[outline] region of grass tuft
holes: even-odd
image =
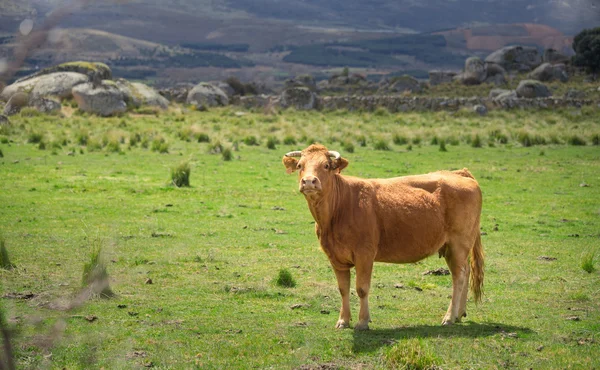
[[[276,145],[280,142],[274,137],[272,136],[267,139],[267,143],[266,144],[267,148],[272,150],[276,149]]]
[[[295,280],[289,270],[288,270],[284,268],[282,270],[281,268],[276,279],[276,284],[281,287],[289,288],[293,288],[297,285]]]
[[[244,144],[248,146],[257,146],[259,145],[258,138],[257,140],[256,136],[250,135],[252,136],[247,136],[247,137],[243,139]]]
[[[446,146],[445,141],[444,139],[440,139],[439,144],[439,151],[443,152],[447,152],[447,150]]]
[[[477,134],[472,138],[471,143],[470,143],[473,148],[480,148],[483,146],[483,142],[480,136],[480,135]]]
[[[232,150],[229,148],[225,148],[222,153],[222,159],[225,161],[231,161],[233,158]]]
[[[178,187],[190,187],[190,177],[191,169],[187,161],[176,166],[171,169],[171,174],[172,184]]]
[[[569,144],[575,146],[584,146],[587,144],[585,139],[579,136],[574,134],[569,137],[567,141],[568,143]]]
[[[387,151],[391,150],[390,147],[386,141],[382,139],[378,140],[373,144],[374,149],[377,150]]]
[[[385,361],[388,368],[395,369],[418,370],[433,369],[437,368],[437,364],[438,360],[432,355],[424,345],[422,339],[413,338],[400,342],[393,346],[385,356]]]
[[[101,248],[96,248],[91,251],[88,262],[84,264],[82,278],[82,286],[90,288],[93,294],[98,295],[103,298],[113,297],[115,295],[112,291],[109,285],[109,278],[105,262],[101,255]]]
[[[585,271],[589,273],[591,273],[596,270],[595,269],[595,262],[594,262],[596,255],[596,251],[591,251],[593,252],[588,252],[583,255],[582,257],[581,264],[581,268]]]
[[[15,265],[10,261],[4,238],[0,238],[0,268],[4,269],[9,270],[15,267]]]

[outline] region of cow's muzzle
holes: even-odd
[[[304,193],[311,192],[321,191],[321,189],[322,189],[320,180],[317,177],[313,176],[304,176],[300,181],[300,192]]]

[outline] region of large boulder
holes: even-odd
[[[105,80],[97,85],[91,83],[87,83],[75,86],[72,91],[74,100],[77,102],[79,109],[85,112],[96,114],[102,116],[109,116],[125,112],[127,108],[125,101],[125,97],[123,93],[114,82]]]
[[[51,74],[58,72],[76,72],[87,76],[90,81],[98,82],[105,79],[112,80],[112,71],[106,64],[102,63],[79,61],[72,62],[69,62],[43,69],[33,74],[20,78],[15,82],[21,82],[44,75]]]
[[[553,64],[565,63],[569,63],[571,59],[570,57],[556,50],[551,48],[548,48],[544,50],[544,51],[542,59],[543,62]]]
[[[159,90],[159,94],[166,98],[168,100],[172,102],[179,103],[185,103],[187,99],[188,94],[191,89],[193,89],[194,85],[190,83],[180,83],[172,87],[161,89]]]
[[[293,107],[300,110],[305,110],[316,109],[318,106],[318,98],[316,94],[307,87],[293,87],[284,90],[281,94],[279,98],[279,105],[284,108]]]
[[[211,84],[202,82],[198,84],[192,89],[189,92],[185,103],[193,105],[199,110],[203,110],[208,107],[217,106],[224,106],[229,104],[229,99],[223,91],[217,87]]]
[[[549,89],[544,84],[539,81],[535,80],[522,80],[516,89],[516,93],[518,97],[525,98],[531,98],[548,97],[552,95]]]
[[[13,95],[18,92],[25,92],[29,94],[32,99],[36,99],[49,96],[57,97],[62,99],[72,97],[71,92],[74,86],[88,82],[90,80],[86,75],[75,72],[57,72],[54,73],[42,75],[17,82],[5,87],[0,96],[0,100],[7,101]]]
[[[528,78],[544,82],[551,81],[557,79],[563,82],[568,82],[568,76],[566,72],[566,68],[564,64],[559,64],[553,65],[549,63],[543,63],[528,74]]]
[[[9,99],[3,110],[3,115],[8,116],[14,115],[19,113],[23,107],[26,107],[29,103],[29,95],[24,92],[17,92]]]
[[[537,48],[533,47],[521,46],[517,45],[515,46],[507,46],[495,51],[486,57],[485,62],[497,64],[508,71],[514,71],[525,72],[530,71],[538,66],[542,63],[542,59],[538,52]]]
[[[507,79],[506,77],[507,73],[505,69],[500,66],[501,65],[490,63],[486,63],[486,69],[487,75],[484,81],[486,83],[490,83],[498,86],[503,85],[507,83]]]
[[[164,109],[168,109],[169,101],[155,90],[145,84],[134,82],[130,82],[121,78],[115,81],[117,87],[123,92],[126,103],[137,108],[143,105],[154,106]]]
[[[468,57],[465,62],[465,66],[462,79],[462,82],[467,85],[477,85],[482,83],[486,79],[487,75],[487,71],[486,64],[478,57]]]
[[[405,92],[418,93],[422,91],[422,88],[418,80],[412,76],[408,75],[403,75],[398,77],[394,77],[381,87],[379,91],[381,93],[403,93]]]

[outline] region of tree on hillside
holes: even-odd
[[[600,72],[600,27],[590,29],[585,29],[575,36],[573,43],[573,48],[576,54],[573,58],[573,64],[577,66],[585,67],[592,72]]]

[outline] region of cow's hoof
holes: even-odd
[[[454,322],[450,320],[445,320],[442,322],[442,326],[449,326],[454,324]]]
[[[343,320],[338,320],[338,321],[335,326],[336,329],[344,329],[349,327],[349,324]]]
[[[369,327],[368,322],[363,322],[365,323],[358,323],[355,327],[354,329],[357,331],[362,331],[369,330]]]

